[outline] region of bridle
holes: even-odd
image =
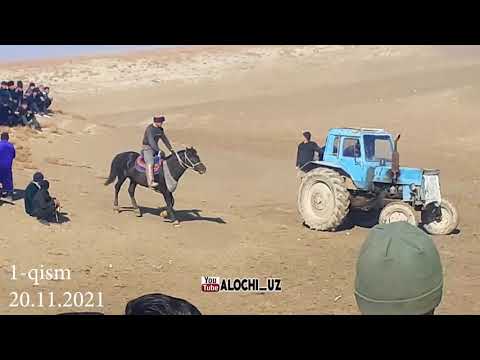
[[[188,163],[184,162],[180,157],[176,151],[174,152],[181,166],[186,169],[190,168],[191,169],[195,170],[195,167],[203,163],[201,161],[194,164],[190,159],[187,154],[187,149],[184,150],[185,160],[189,162]]]

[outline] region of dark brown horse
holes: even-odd
[[[177,226],[179,223],[175,215],[174,207],[174,198],[172,192],[169,191],[164,175],[164,167],[167,166],[174,181],[178,182],[187,169],[191,169],[202,175],[206,172],[206,167],[201,161],[195,148],[187,148],[166,158],[158,174],[155,175],[155,181],[159,184],[154,190],[161,193],[164,197],[167,208],[167,214],[172,222]],[[136,161],[140,154],[136,152],[125,152],[117,155],[112,159],[110,174],[104,185],[108,185],[112,183],[117,179],[115,186],[114,210],[119,212],[118,197],[119,191],[127,178],[131,181],[128,190],[132,205],[138,216],[142,216],[141,211],[135,199],[135,190],[138,185],[148,188],[146,174],[137,170],[135,165]],[[160,214],[165,217],[164,213]]]

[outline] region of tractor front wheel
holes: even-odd
[[[441,220],[431,219],[431,216],[422,213],[422,224],[424,228],[429,234],[434,235],[449,235],[457,228],[459,221],[458,213],[455,207],[446,199],[442,199],[440,207],[441,207]]]
[[[336,229],[344,220],[349,210],[350,200],[350,195],[345,185],[342,177],[336,171],[326,168],[318,168],[309,172],[303,177],[298,194],[298,210],[306,225],[313,230],[332,231]]]
[[[415,211],[409,204],[402,202],[392,202],[384,207],[380,214],[379,219],[379,224],[386,224],[396,222],[400,222],[402,221],[407,222],[413,225],[417,225],[415,215]]]

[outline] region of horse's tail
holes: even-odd
[[[107,186],[111,184],[115,181],[115,179],[117,176],[115,163],[115,159],[114,159],[111,164],[111,166],[110,173],[108,178],[105,182],[104,185]]]
[[[132,163],[139,155],[138,153],[134,152],[127,152],[116,155],[112,161],[111,166],[110,173],[108,178],[104,184],[106,186],[112,184],[118,176],[122,176],[122,174],[127,172],[128,168],[130,167]]]

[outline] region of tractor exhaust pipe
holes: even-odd
[[[400,133],[396,138],[394,142],[394,150],[392,154],[392,167],[391,171],[392,175],[392,182],[395,184],[397,181],[400,172],[399,155],[397,147],[398,142],[400,138]]]

